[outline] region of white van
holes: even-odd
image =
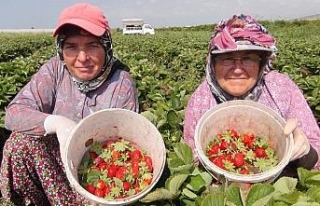
[[[123,19],[123,33],[124,35],[135,34],[148,34],[153,35],[155,34],[155,30],[154,29],[151,25],[144,23],[145,22],[141,19]]]

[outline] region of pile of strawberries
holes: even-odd
[[[240,174],[254,174],[269,170],[270,169],[278,164],[277,158],[275,154],[275,150],[271,147],[271,143],[266,142],[265,138],[251,134],[247,133],[241,134],[234,129],[230,129],[220,133],[215,136],[213,140],[209,142],[206,150],[206,154],[210,161],[222,169]]]
[[[117,140],[108,141],[104,143],[94,142],[87,153],[85,154],[80,167],[79,168],[79,175],[81,179],[80,183],[86,190],[95,195],[107,199],[119,199],[128,197],[137,194],[150,185],[153,177],[153,165],[151,157],[149,156],[143,151],[136,147],[131,143],[120,138],[116,139]]]

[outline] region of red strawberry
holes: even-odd
[[[210,148],[208,154],[209,152],[209,156],[212,156],[218,153],[219,149],[219,145],[216,143],[217,144],[213,144]]]
[[[220,133],[216,135],[216,138],[221,139],[223,138],[223,135]]]
[[[139,169],[139,165],[135,164],[136,165],[132,165],[132,173],[134,179],[135,177],[135,179],[139,177],[140,172]]]
[[[101,189],[101,190],[105,189],[106,185],[106,183],[102,180],[98,180],[96,187],[97,189]]]
[[[222,141],[220,144],[220,149],[222,150],[226,150],[228,147],[228,143],[226,141]]]
[[[108,177],[110,178],[115,177],[118,167],[116,165],[112,164],[111,164],[108,169],[107,176]]]
[[[250,144],[248,143],[252,141],[252,136],[248,134],[243,134],[243,138],[242,141],[245,145]]]
[[[91,184],[89,184],[85,186],[85,189],[92,194],[96,194],[95,193],[96,188]]]
[[[124,181],[123,183],[123,187],[124,191],[128,191],[131,187],[131,185],[128,181]]]
[[[109,187],[107,184],[104,190],[105,195],[108,195],[111,191],[110,185]]]
[[[94,194],[99,197],[104,197],[105,195],[105,191],[102,189],[97,189],[99,188],[96,189]]]
[[[244,168],[243,167],[240,171],[240,174],[249,174],[248,170]]]
[[[120,166],[116,172],[115,178],[116,177],[121,180],[124,180],[125,178],[126,168],[124,166]]]
[[[130,153],[130,157],[131,159],[135,159],[140,160],[142,156],[142,154],[140,150],[138,149],[136,149]]]
[[[220,157],[216,157],[213,161],[214,164],[219,167],[223,169],[224,169],[224,165],[222,159]]]
[[[100,170],[106,170],[108,168],[108,164],[105,162],[103,162],[98,165],[98,166]]]
[[[153,170],[153,165],[152,160],[150,156],[146,155],[144,158],[144,162],[145,161],[149,171],[150,172],[154,171]]]
[[[116,161],[116,160],[120,159],[121,155],[121,153],[117,151],[113,151],[112,154],[112,161]]]
[[[256,157],[261,158],[265,158],[267,156],[264,148],[260,147],[256,148],[255,152],[254,150]]]
[[[98,157],[98,156],[95,152],[91,151],[90,150],[89,154],[92,160],[93,159],[94,159]]]
[[[111,148],[111,147],[114,142],[115,141],[110,140],[106,142],[102,147],[105,149]]]
[[[244,164],[244,154],[242,153],[236,153],[233,160],[234,165],[239,168],[240,167]]]
[[[93,161],[95,165],[99,165],[100,163],[105,162],[103,158],[99,156],[97,157],[93,160]]]
[[[235,130],[231,129],[230,132],[231,136],[235,138],[238,138],[239,136],[238,132]]]

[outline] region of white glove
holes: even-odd
[[[289,119],[286,124],[284,128],[284,132],[287,136],[288,135],[291,133],[293,134],[294,144],[292,155],[290,161],[292,161],[300,158],[308,154],[310,150],[310,145],[308,140],[306,136],[302,130],[298,127],[298,123],[297,119]]]
[[[64,157],[66,149],[66,143],[70,133],[76,125],[77,124],[73,121],[65,117],[57,115],[51,115],[47,116],[44,122],[44,127],[46,132],[45,135],[50,134],[56,134],[60,145],[60,153],[62,160],[62,161],[65,165],[65,161],[63,157]]]

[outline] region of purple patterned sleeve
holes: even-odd
[[[57,61],[50,61],[43,65],[39,70],[31,79],[20,91],[16,96],[9,104],[6,110],[5,125],[7,129],[17,132],[19,132],[31,135],[42,135],[45,133],[43,125],[44,120],[48,114],[52,111],[52,105],[54,101],[54,94],[53,71],[54,71],[53,67],[58,67]]]
[[[212,107],[216,105],[216,103],[211,93],[207,83],[204,80],[199,86],[189,99],[185,112],[184,127],[184,139],[187,144],[192,148],[195,148],[194,139],[194,135],[197,123],[203,114]]]
[[[135,84],[131,76],[126,72],[121,72],[123,73],[123,77],[119,82],[120,86],[116,88],[113,96],[116,97],[112,99],[112,106],[110,107],[118,108],[122,108],[130,110],[137,112],[139,112],[139,106],[137,96],[137,92]]]
[[[268,92],[264,91],[259,101],[259,102],[268,106],[275,110],[283,116],[285,120],[292,118],[296,118],[299,122],[300,129],[304,132],[313,148],[317,151],[318,155],[320,154],[320,130],[316,120],[311,109],[308,104],[301,90],[287,75],[283,74],[274,71],[269,73],[266,77],[266,84],[268,88]],[[314,168],[320,169],[320,157]],[[272,97],[271,99],[270,94]]]

